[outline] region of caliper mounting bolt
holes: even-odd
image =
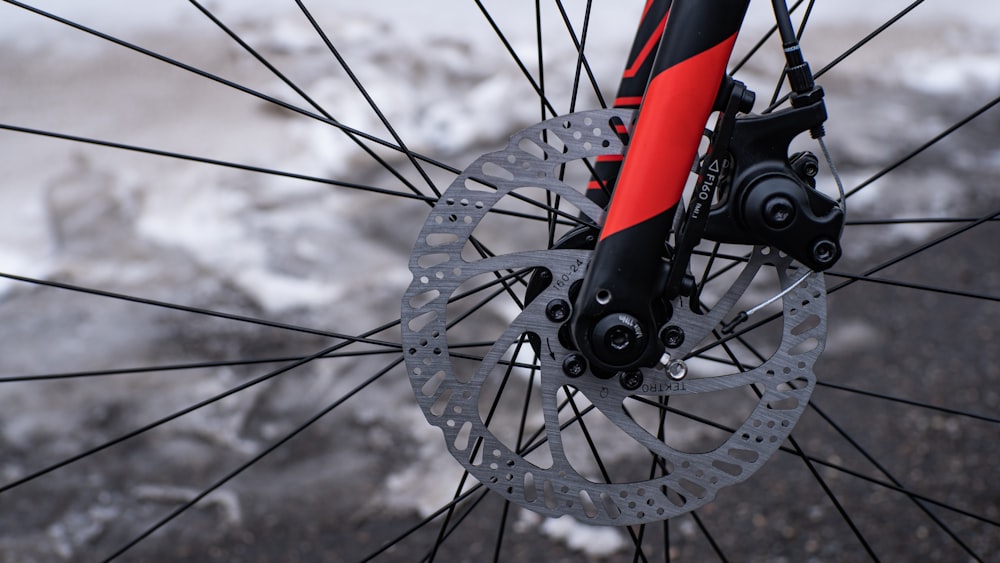
[[[813,258],[819,263],[826,266],[836,260],[838,253],[838,248],[837,243],[832,240],[824,238],[817,241],[813,246],[812,250]]]
[[[770,227],[774,229],[781,229],[791,224],[795,217],[796,213],[795,204],[787,197],[783,195],[775,195],[765,201],[763,210],[765,223]]]

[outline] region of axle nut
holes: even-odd
[[[602,318],[594,327],[592,335],[592,344],[595,355],[603,362],[611,366],[625,366],[637,360],[645,350],[648,337],[645,330],[637,319],[631,315],[624,313],[615,313]]]

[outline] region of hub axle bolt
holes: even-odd
[[[633,371],[621,372],[620,377],[620,382],[623,388],[629,391],[633,391],[637,389],[642,385],[644,378],[641,372],[637,370]]]
[[[555,299],[548,303],[545,310],[547,318],[552,322],[557,323],[563,323],[569,319],[571,311],[570,305],[565,300],[559,299]]]
[[[587,361],[582,355],[574,353],[568,355],[564,360],[562,368],[565,374],[570,377],[575,378],[582,376],[587,370]]]

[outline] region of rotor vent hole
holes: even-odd
[[[470,177],[465,180],[464,184],[467,189],[471,191],[480,192],[494,193],[498,190],[496,187],[477,180]]]
[[[779,385],[777,390],[786,392],[792,390],[798,391],[797,390],[805,389],[809,383],[807,379],[799,377],[785,383]]]
[[[711,463],[715,468],[734,477],[738,476],[743,472],[742,468],[738,465],[725,462],[718,460],[716,460]]]
[[[682,478],[679,481],[680,486],[685,490],[692,494],[696,498],[701,499],[707,497],[707,490],[703,487],[687,479]]]
[[[433,396],[437,391],[444,380],[446,376],[445,371],[440,370],[428,379],[421,388],[422,394],[427,397]]]
[[[458,235],[454,233],[432,233],[427,235],[426,242],[429,246],[434,247],[442,246],[450,244],[458,240]],[[455,215],[451,215],[450,217],[455,217]]]
[[[438,318],[438,315],[437,311],[429,311],[411,319],[408,323],[408,328],[414,332],[419,332],[432,322]]]
[[[545,132],[542,132],[542,139],[540,139],[556,150],[559,154],[565,154],[569,151],[567,146],[557,134],[551,134],[545,135]],[[569,122],[566,121],[565,128],[569,129]]]
[[[479,447],[478,443],[476,448],[474,448],[474,456],[470,461],[473,466],[478,467],[483,465],[484,461],[484,457],[483,448]],[[495,464],[490,464],[490,469],[495,470],[499,468]],[[470,424],[470,428],[472,423],[465,423]]]
[[[586,490],[580,490],[579,495],[580,499],[585,515],[589,518],[594,518],[598,515],[598,511],[597,507]]]
[[[788,397],[773,401],[772,401],[767,404],[768,409],[781,411],[789,411],[797,409],[799,405],[799,400],[795,397]]]
[[[523,138],[519,140],[517,147],[526,153],[540,160],[544,160],[547,159],[547,154],[540,145],[527,138]]]
[[[606,493],[601,493],[600,497],[603,508],[610,518],[617,519],[622,515],[621,510],[610,495]]]
[[[687,502],[686,498],[681,494],[675,490],[669,487],[663,486],[660,490],[670,503],[678,507],[683,507]]]
[[[430,254],[422,254],[417,260],[417,264],[422,268],[431,268],[447,262],[450,260],[450,255],[446,253],[434,253]]]
[[[525,472],[523,479],[523,492],[525,500],[529,502],[534,502],[537,498],[538,494],[534,476],[531,472]]]
[[[508,170],[497,164],[492,162],[487,162],[482,165],[482,170],[485,175],[502,179],[508,181],[512,181],[514,178],[514,174]]]
[[[551,511],[558,507],[558,503],[554,489],[551,481],[547,480],[543,484],[543,496],[545,504]]]
[[[461,427],[454,441],[454,447],[460,451],[464,451],[468,448],[472,429],[472,422],[467,421]]]
[[[431,290],[417,294],[411,297],[409,301],[410,308],[419,309],[427,305],[435,300],[440,296],[440,292],[437,290]]]
[[[804,319],[791,330],[791,335],[798,336],[816,328],[820,324],[821,320],[818,315],[813,314]]]
[[[759,455],[756,451],[737,448],[732,448],[727,451],[729,456],[744,463],[756,463],[759,458]]]
[[[792,347],[789,351],[789,356],[796,356],[805,354],[815,349],[819,346],[819,340],[815,338],[809,338]]]
[[[432,405],[430,411],[435,417],[440,417],[445,411],[452,394],[452,389],[446,389],[435,401]]]

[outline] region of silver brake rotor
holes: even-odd
[[[717,339],[724,320],[735,316],[737,303],[761,271],[775,272],[781,288],[796,286],[781,298],[783,318],[779,343],[770,357],[745,371],[720,375],[699,375],[695,369],[680,383],[662,369],[642,369],[642,386],[628,391],[617,378],[602,380],[589,373],[570,378],[563,369],[564,358],[573,352],[559,340],[559,325],[546,315],[546,304],[558,298],[571,303],[570,288],[584,276],[591,251],[566,249],[533,250],[477,259],[468,252],[477,227],[514,190],[526,187],[539,188],[575,206],[581,219],[600,226],[604,211],[559,178],[563,164],[623,152],[623,142],[613,128],[631,123],[632,111],[598,109],[544,121],[513,135],[506,149],[481,156],[450,185],[431,212],[409,259],[413,280],[402,301],[402,340],[407,369],[416,398],[428,421],[442,430],[450,453],[481,483],[518,505],[549,516],[571,515],[584,522],[606,525],[632,525],[662,520],[697,509],[712,500],[721,488],[746,480],[779,448],[802,413],[815,386],[814,365],[823,349],[826,332],[826,292],[822,275],[812,274],[799,284],[803,269],[775,250],[765,247],[754,248],[741,272],[708,312],[695,313],[687,302],[676,302],[670,323],[685,331],[684,343],[671,354],[683,359]],[[758,403],[722,444],[708,452],[694,453],[674,448],[641,425],[624,407],[627,398],[638,396],[655,403],[668,396],[705,394],[743,387]],[[660,462],[657,476],[644,481],[619,483],[579,472],[570,461],[563,445],[563,430],[574,424],[574,413],[567,413],[566,389],[577,396],[574,411],[581,405],[598,411]],[[546,272],[544,288],[518,313],[473,370],[455,368],[458,361],[468,363],[471,355],[463,349],[450,352],[467,329],[460,319],[449,318],[450,304],[462,298],[463,284],[485,274],[502,281],[497,290],[525,285],[532,273]],[[490,405],[482,393],[489,373],[512,366],[539,374],[543,426],[536,441],[515,445],[492,432]],[[525,365],[524,354],[512,359],[509,350],[531,340],[535,367]],[[536,464],[526,458],[543,442],[551,453],[551,464]]]

